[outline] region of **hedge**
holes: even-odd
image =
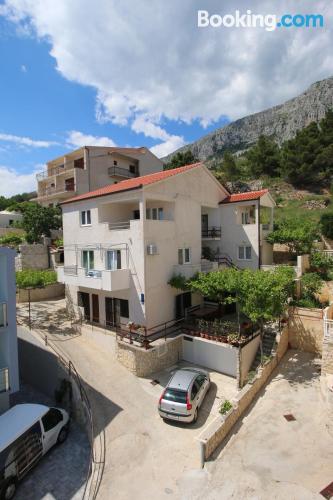
[[[39,287],[43,287],[57,282],[57,275],[55,271],[43,270],[44,271],[34,270],[23,270],[16,272],[16,283],[18,288]]]

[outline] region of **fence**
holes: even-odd
[[[104,430],[95,437],[93,415],[90,403],[82,380],[73,363],[60,348],[55,346],[54,342],[49,340],[46,334],[40,330],[34,329],[35,333],[44,340],[45,344],[51,349],[56,356],[60,364],[67,373],[69,378],[75,385],[80,396],[81,403],[86,417],[91,451],[90,454],[90,461],[83,496],[83,500],[96,500],[104,471],[105,461],[105,437]]]

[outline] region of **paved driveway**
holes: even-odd
[[[312,355],[295,351],[289,351],[270,383],[264,390],[256,403],[233,434],[225,448],[216,454],[216,460],[208,463],[205,470],[199,472],[193,471],[182,478],[180,485],[183,499],[222,500],[226,499],[259,500],[275,499],[288,500],[306,500],[323,499],[319,492],[333,481],[333,438],[327,431],[325,423],[325,415],[320,396],[318,365],[315,363]],[[289,422],[282,416],[291,413],[297,420]]]

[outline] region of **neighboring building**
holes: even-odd
[[[48,162],[46,170],[37,174],[37,197],[33,200],[44,206],[55,206],[59,203],[75,195],[79,195],[123,180],[140,176],[163,170],[163,163],[145,147],[135,148],[129,148],[85,146]]]
[[[5,210],[1,211],[0,212],[0,228],[10,228],[13,226],[14,222],[18,222],[22,220],[22,214],[18,212],[13,212]]]
[[[230,195],[205,166],[199,163],[128,180],[68,200],[63,203],[64,257],[64,267],[58,267],[58,279],[66,284],[71,303],[81,308],[85,319],[108,326],[113,326],[131,321],[149,328],[183,316],[186,307],[200,302],[201,298],[195,294],[183,293],[171,287],[168,282],[175,273],[190,277],[199,271],[207,271],[218,268],[218,264],[258,268],[261,259],[270,264],[268,244],[263,242],[264,231],[269,227],[260,225],[260,212],[267,209],[271,226],[274,202],[267,191],[248,193],[239,199],[234,195]]]
[[[9,405],[9,394],[19,390],[18,360],[17,345],[16,310],[16,292],[15,269],[15,251],[5,247],[0,247],[0,413],[8,409]]]

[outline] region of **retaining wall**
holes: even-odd
[[[276,352],[274,358],[268,362],[259,370],[257,375],[251,383],[246,384],[242,390],[237,394],[236,398],[232,401],[233,407],[226,415],[216,417],[212,423],[199,435],[198,440],[203,449],[203,457],[206,461],[210,457],[217,447],[221,444],[235,424],[253,401],[257,394],[266,383],[268,379],[288,349],[288,328],[285,328],[279,337]]]
[[[155,372],[171,366],[179,361],[182,356],[182,335],[174,339],[169,339],[157,346],[147,350],[130,344],[121,340],[117,340],[116,353],[117,360],[122,364],[130,371],[137,376],[141,377],[145,377]]]
[[[302,351],[314,353],[320,356],[322,352],[323,334],[323,311],[320,309],[312,309],[296,307],[289,309],[289,342],[291,347]]]
[[[65,288],[64,284],[60,283],[55,283],[47,286],[43,288],[38,288],[30,290],[30,302],[37,302],[45,300],[50,300],[60,298],[65,298]],[[17,301],[18,303],[25,302],[29,302],[29,294],[28,290],[22,289],[18,289],[18,294]]]
[[[32,269],[39,270],[43,270],[49,268],[48,247],[44,245],[40,244],[33,244],[31,245],[27,244],[19,245],[19,253],[16,259],[16,270]]]

